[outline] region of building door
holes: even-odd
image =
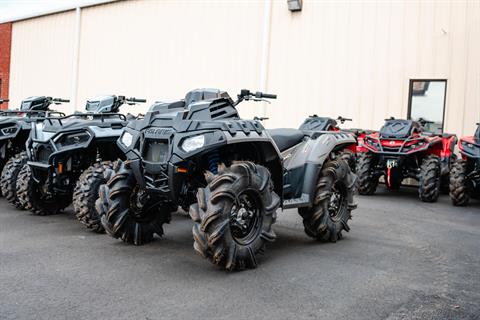
[[[421,120],[425,120],[425,125],[424,126],[427,131],[435,133],[443,133],[444,125],[445,104],[446,96],[447,80],[417,79],[419,80],[410,80],[409,94],[408,118],[416,121]]]

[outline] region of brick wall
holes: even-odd
[[[0,98],[8,98],[9,90],[10,61],[11,47],[11,39],[12,23],[4,23],[0,25],[0,82],[1,80],[0,89]],[[8,103],[5,103],[0,106],[2,110],[8,108]]]

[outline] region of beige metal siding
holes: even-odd
[[[82,25],[79,72],[79,101],[83,101],[90,96],[101,93],[115,93],[145,97],[151,102],[160,99],[174,99],[183,97],[187,90],[202,87],[213,87],[225,89],[234,94],[242,87],[255,88],[259,86],[259,67],[263,6],[261,2],[215,2],[210,5],[199,1],[127,1],[82,10]],[[252,107],[242,107],[241,112],[246,116],[251,116],[255,113]],[[125,107],[123,111],[132,110],[132,107]]]
[[[287,10],[285,1],[274,2],[268,88],[279,93],[280,99],[274,108],[268,108],[272,126],[291,126],[300,123],[307,114],[336,116],[341,115],[354,118],[353,126],[371,128],[378,128],[387,116],[407,117],[409,80],[417,78],[448,79],[447,96],[446,130],[464,134],[471,133],[480,117],[480,92],[479,88],[480,70],[479,58],[480,42],[480,1],[446,1],[304,1],[304,10],[300,13],[292,14]]]
[[[10,106],[14,108],[19,106],[22,99],[35,95],[44,95],[65,98],[69,98],[71,93],[73,35],[75,16],[74,12],[67,12],[13,23],[12,33],[11,62],[11,72],[9,96],[11,101]],[[69,112],[73,108],[67,104],[55,108],[58,110]]]
[[[297,126],[309,114],[352,117],[355,121],[347,126],[370,128],[378,128],[387,116],[407,117],[409,80],[421,78],[448,79],[447,92],[446,130],[460,134],[471,134],[480,115],[480,0],[399,1],[324,1],[304,0],[303,12],[288,12],[286,0],[272,0],[267,77],[267,91],[279,94],[279,99],[265,107],[270,120],[265,123],[268,127]],[[188,90],[199,87],[217,87],[228,90],[233,96],[243,87],[255,89],[262,87],[261,78],[264,1],[177,1],[131,0],[82,9],[77,94],[77,104],[82,107],[85,99],[97,94],[114,93],[145,97],[150,100],[179,98]],[[48,92],[69,95],[72,82],[72,63],[74,16],[73,12],[13,23],[11,98],[16,101],[29,94]],[[243,117],[262,115],[264,104],[252,104],[240,108]]]

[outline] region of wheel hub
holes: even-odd
[[[261,221],[261,208],[259,198],[251,192],[243,192],[237,197],[235,202],[232,206],[230,213],[230,226],[234,239],[238,242],[243,244],[248,243],[255,238]]]
[[[334,185],[332,189],[332,193],[330,199],[330,201],[328,207],[329,214],[330,216],[334,221],[340,218],[340,214],[342,213],[344,206],[346,206],[346,192],[345,188],[338,185]]]

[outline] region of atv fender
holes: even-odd
[[[327,132],[313,139],[309,139],[302,143],[286,151],[282,154],[286,171],[287,184],[284,186],[293,188],[288,192],[293,196],[284,201],[284,208],[304,207],[312,205],[314,190],[320,171],[328,157],[335,151],[344,149],[356,144],[356,141],[352,134],[345,133]],[[300,182],[295,189],[295,181]],[[291,186],[287,181],[292,181]]]

